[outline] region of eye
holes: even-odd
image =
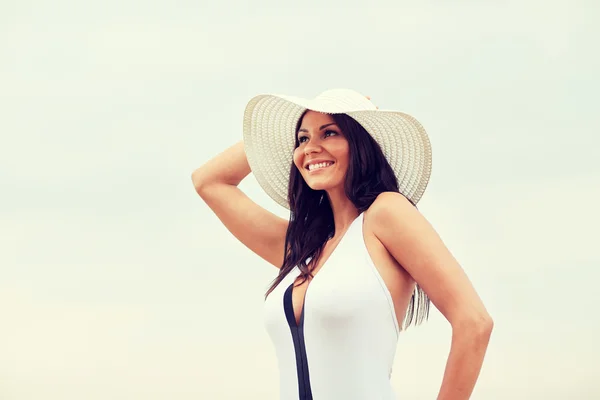
[[[303,143],[304,141],[308,139],[307,136],[303,135],[303,136],[298,137],[298,141],[299,143]]]
[[[326,131],[324,136],[327,137],[333,135],[338,135],[338,132],[332,130],[328,130]]]

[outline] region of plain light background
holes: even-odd
[[[431,136],[434,162],[431,181],[419,207],[464,267],[495,320],[495,330],[473,399],[600,399],[598,288],[600,176],[598,122],[600,7],[594,1],[389,1],[221,2],[112,0],[91,2],[30,0],[0,2],[0,400],[59,399],[275,399],[278,392],[276,357],[262,323],[262,296],[277,271],[237,242],[195,194],[190,172],[241,138],[245,102],[260,92],[312,97],[329,88],[348,87],[370,96],[381,108],[403,110],[419,119]],[[408,330],[400,336],[392,381],[400,399],[435,399],[440,384],[452,334],[448,324],[435,309],[426,325]],[[251,175],[240,185],[256,202],[283,217],[288,213],[267,198]]]

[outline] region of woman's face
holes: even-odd
[[[350,159],[349,154],[349,144],[345,136],[330,115],[312,111],[308,111],[304,116],[297,134],[298,146],[294,151],[293,160],[308,186],[314,190],[328,190],[338,187],[343,188],[346,173],[348,169]]]

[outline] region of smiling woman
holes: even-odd
[[[431,171],[431,150],[429,140],[421,125],[412,117],[400,112],[380,111],[364,96],[349,90],[331,90],[312,100],[270,95],[256,96],[247,105],[244,121],[244,140],[211,160],[194,172],[192,177],[197,192],[231,232],[244,244],[279,270],[266,294],[264,309],[264,323],[275,347],[279,363],[280,399],[395,399],[389,379],[399,333],[409,325],[422,322],[427,316],[430,298],[453,327],[452,346],[439,399],[468,399],[478,377],[492,327],[491,319],[462,269],[415,206],[425,191]],[[252,171],[268,196],[291,211],[289,221],[279,218],[250,200],[236,185]]]
[[[342,188],[349,160],[349,148],[348,141],[331,115],[312,111],[308,111],[300,118],[301,126],[298,130],[296,147],[293,158],[295,166],[312,190],[325,190],[329,188]]]

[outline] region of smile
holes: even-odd
[[[324,169],[334,164],[334,162],[324,162],[320,163],[312,164],[308,165],[307,169],[311,172]]]

